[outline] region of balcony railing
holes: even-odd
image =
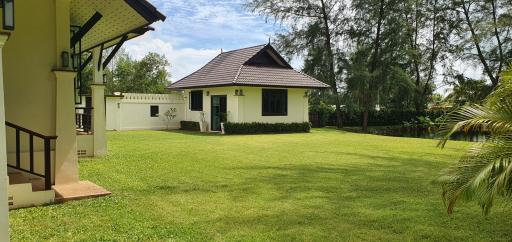
[[[93,108],[87,107],[77,107],[76,109],[75,107],[75,112],[76,130],[80,132],[89,133],[92,131],[92,112]]]
[[[45,190],[51,190],[52,183],[51,170],[52,169],[51,162],[51,142],[57,139],[57,136],[47,136],[28,129],[22,127],[6,121],[6,127],[9,127],[15,130],[16,159],[15,165],[8,164],[9,167],[43,178],[44,178]],[[43,140],[44,148],[44,174],[39,173],[35,171],[35,167],[34,142],[34,138],[38,138]],[[21,163],[21,138],[20,140],[21,133],[28,134],[29,140],[29,167],[23,166]]]

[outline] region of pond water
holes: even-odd
[[[439,139],[436,135],[437,130],[436,128],[414,127],[392,126],[386,126],[382,127],[369,127],[368,133],[379,135],[399,137],[411,137],[416,138],[435,139]],[[488,134],[482,133],[456,133],[449,139],[454,140],[474,142],[479,142],[484,141],[488,138]],[[344,130],[354,132],[362,132],[360,128],[348,128]]]

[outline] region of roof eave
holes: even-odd
[[[157,10],[157,8],[155,7],[150,3],[146,0],[123,0],[138,13],[151,24],[152,23],[159,21],[159,20],[164,21],[166,20],[166,16]]]
[[[174,87],[170,86],[166,89],[173,90],[185,90],[190,89],[211,88],[220,87],[237,86],[260,87],[279,88],[291,88],[312,89],[325,89],[330,87],[328,86],[302,86],[280,85],[274,85],[260,84],[238,83],[233,83],[229,84],[224,84],[204,85],[192,86]]]

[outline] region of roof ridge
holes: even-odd
[[[234,79],[233,79],[232,83],[235,83],[233,84],[237,83],[238,78],[241,73],[242,70],[244,66],[243,63],[241,66],[240,64],[239,70],[238,68],[237,74],[236,74]]]
[[[261,46],[264,47],[268,44],[259,44],[261,45],[257,45],[243,48],[237,49],[232,50],[223,52],[220,54],[222,54],[238,51],[248,49],[257,47]]]

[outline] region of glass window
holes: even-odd
[[[203,111],[203,91],[201,90],[197,90],[199,91],[191,91],[189,94],[189,102],[190,110],[193,111]]]
[[[284,89],[262,89],[262,116],[287,116],[287,96],[288,90]]]
[[[159,111],[159,106],[155,105],[151,105],[153,106],[150,106],[150,116],[153,117],[158,117]]]

